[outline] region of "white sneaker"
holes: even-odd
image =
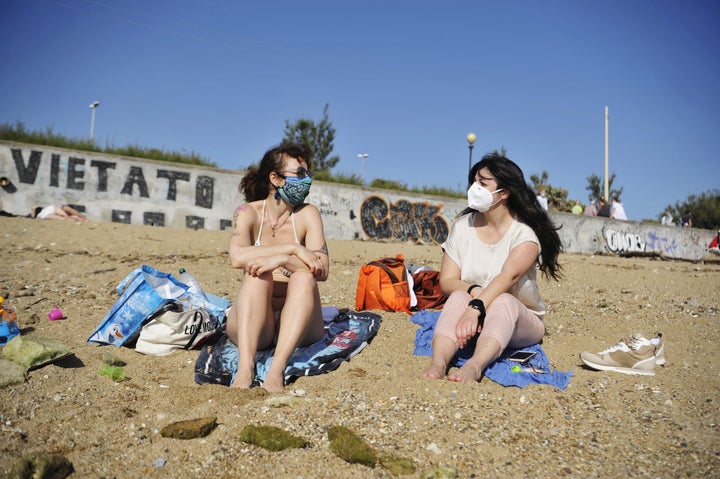
[[[656,365],[660,366],[664,366],[666,362],[664,347],[664,343],[662,339],[662,333],[657,333],[656,337],[650,339],[649,341],[655,348]],[[617,350],[621,350],[626,351],[628,347],[625,341],[621,340],[616,345],[596,354],[608,353]],[[639,332],[634,335],[644,340],[645,338]],[[628,341],[628,342],[632,341],[632,336]]]
[[[580,359],[588,366],[594,369],[615,371],[626,374],[639,375],[655,375],[655,366],[665,364],[664,346],[661,333],[650,341],[640,334],[634,334],[626,341],[621,341],[609,348],[598,353],[592,353],[585,351],[580,354]]]

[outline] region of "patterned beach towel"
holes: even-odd
[[[379,315],[368,312],[341,311],[334,307],[323,307],[323,316],[325,323],[325,334],[323,339],[309,346],[296,349],[289,359],[285,372],[285,380],[286,384],[299,377],[326,373],[337,369],[342,362],[347,361],[362,351],[377,333],[382,319]],[[202,348],[195,366],[195,382],[199,384],[214,383],[228,386],[232,383],[238,362],[238,348],[228,338],[223,331],[215,341],[211,341]],[[274,348],[256,353],[256,369],[254,386],[262,383],[272,361]]]
[[[507,348],[499,358],[485,369],[485,376],[493,381],[505,386],[514,386],[522,388],[530,384],[548,384],[560,389],[564,389],[568,386],[572,372],[551,371],[549,361],[541,346],[538,344],[522,349],[535,351],[538,353],[527,365],[521,365],[522,372],[513,372],[512,367],[518,364],[508,360],[507,357],[519,350]],[[432,352],[431,344],[436,322],[441,313],[436,311],[423,310],[412,316],[411,321],[420,326],[416,333],[414,354],[421,356],[431,356]],[[458,351],[452,362],[453,366],[462,366],[472,355],[474,347],[469,345]],[[527,371],[532,367],[545,373],[536,373]]]

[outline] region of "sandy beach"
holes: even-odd
[[[22,335],[57,338],[73,350],[71,357],[29,372],[25,383],[0,389],[2,429],[0,476],[5,476],[25,452],[60,454],[73,463],[76,478],[181,478],[256,477],[303,478],[388,478],[394,475],[379,464],[374,468],[345,462],[330,451],[327,430],[339,424],[359,434],[377,452],[412,459],[418,477],[441,466],[457,468],[457,478],[488,477],[657,478],[720,477],[720,383],[718,349],[720,342],[720,263],[695,263],[634,257],[561,255],[565,278],[560,282],[541,280],[541,292],[549,306],[543,347],[554,369],[575,374],[564,391],[542,384],[522,388],[504,387],[486,379],[469,385],[419,378],[430,359],[412,355],[416,326],[404,312],[382,312],[383,322],[375,339],[362,353],[329,374],[301,378],[287,387],[288,400],[278,407],[272,396],[259,388],[244,391],[193,382],[197,351],[180,351],[167,356],[144,356],[129,348],[103,347],[85,342],[116,299],[115,286],[133,269],[143,264],[174,273],[182,266],[195,275],[208,292],[231,299],[241,284],[240,274],[229,266],[226,251],[229,232],[112,224],[0,218],[3,253],[0,294],[7,298],[5,305],[16,310]],[[331,268],[329,281],[321,284],[322,304],[354,309],[358,268],[369,260],[401,253],[410,261],[439,269],[441,254],[439,246],[353,241],[329,241]],[[649,337],[661,331],[666,341],[667,364],[652,378],[585,369],[577,356],[583,350],[600,351],[637,331]],[[240,430],[248,424],[279,427],[309,441],[306,448],[272,452],[239,441]],[[172,422],[216,415],[219,425],[205,438],[184,440],[161,437],[159,430]],[[125,382],[115,383],[98,373],[101,352],[107,348],[127,362]],[[47,314],[57,304],[67,319],[49,322]]]

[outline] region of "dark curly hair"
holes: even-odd
[[[561,275],[560,271],[561,266],[558,262],[558,256],[563,247],[557,231],[560,227],[555,226],[546,212],[539,204],[534,193],[527,184],[523,172],[517,164],[505,157],[497,153],[491,153],[486,155],[469,170],[468,177],[468,187],[474,182],[477,172],[483,168],[487,168],[497,181],[497,187],[509,191],[508,208],[523,223],[532,228],[539,240],[541,249],[540,255],[541,259],[539,266],[544,275],[559,281]],[[465,214],[474,210],[467,208],[460,214]]]
[[[283,143],[278,146],[272,148],[266,151],[258,166],[250,166],[240,182],[240,190],[244,195],[247,202],[257,201],[266,198],[269,193],[271,185],[269,179],[269,173],[281,171],[283,167],[284,156],[304,160],[307,165],[307,169],[311,170],[311,162],[313,155],[313,151],[309,146],[299,143]]]

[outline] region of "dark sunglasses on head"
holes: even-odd
[[[304,167],[298,167],[296,171],[290,170],[284,170],[276,172],[281,178],[285,179],[287,177],[283,174],[292,174],[299,179],[303,179],[307,177],[312,177],[314,173],[312,171],[308,170]]]

